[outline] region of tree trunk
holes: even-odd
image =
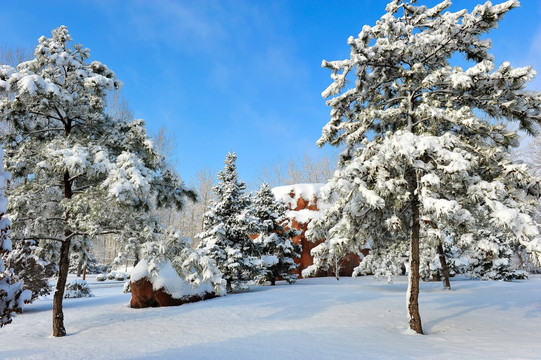
[[[69,214],[66,214],[65,219],[65,223],[66,229],[64,234],[66,238],[62,243],[60,252],[59,271],[58,279],[53,299],[53,336],[58,337],[66,336],[66,332],[64,324],[63,301],[64,292],[69,270],[69,254],[71,239],[68,237],[71,235],[71,231],[66,228],[69,220]],[[71,186],[70,176],[68,171],[65,171],[64,176],[64,197],[70,199],[73,194]]]
[[[77,272],[76,276],[79,277],[81,277],[82,268],[83,262],[82,258],[78,263],[77,268]]]
[[[63,299],[69,268],[69,249],[71,240],[65,240],[62,244],[60,253],[59,270],[58,280],[56,286],[53,298],[53,336],[58,337],[66,336],[66,331],[64,325],[63,303]]]
[[[82,280],[86,280],[87,265],[86,267],[86,265],[83,267]]]
[[[135,252],[135,258],[133,267],[135,268],[139,262],[140,261],[139,256],[139,254],[137,250]]]
[[[335,264],[334,263],[335,270],[334,268],[335,276],[336,280],[339,281],[340,279],[340,275],[341,265],[340,260],[338,256],[335,256],[335,260],[334,258]]]
[[[516,253],[520,262],[520,266],[523,271],[525,268],[525,264],[520,252],[520,251],[517,247],[516,252]]]
[[[446,262],[446,258],[444,252],[442,241],[440,240],[438,244],[437,250],[442,270],[443,280],[443,284],[444,290],[451,290],[450,278],[449,274],[449,270]]]
[[[420,231],[419,200],[416,192],[417,188],[417,182],[415,173],[412,170],[413,174],[411,178],[412,189],[414,189],[412,196],[411,208],[412,210],[412,226],[410,244],[410,254],[409,259],[410,269],[408,279],[407,302],[410,329],[414,330],[417,334],[423,334],[420,314],[419,313],[418,299],[419,295],[419,283],[420,279],[419,268],[420,261],[419,250]]]

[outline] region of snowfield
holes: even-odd
[[[57,339],[51,336],[51,318],[52,296],[41,299],[26,307],[25,313],[14,318],[13,323],[0,329],[0,359],[312,359],[400,359],[411,358],[436,359],[541,359],[541,275],[535,275],[525,281],[501,282],[459,279],[452,281],[453,291],[443,291],[440,283],[421,283],[420,308],[426,335],[410,335],[407,331],[405,300],[407,278],[401,277],[391,284],[368,277],[335,279],[331,278],[303,279],[292,285],[262,286],[254,287],[248,292],[176,307],[141,309],[131,309],[128,305],[131,295],[121,293],[122,282],[95,282],[95,276],[88,277],[95,297],[64,300],[67,337]]]

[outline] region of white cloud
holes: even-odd
[[[225,32],[220,23],[212,20],[216,12],[220,12],[219,3],[199,2],[177,2],[169,0],[161,0],[156,2],[140,1],[130,2],[126,10],[131,24],[134,30],[134,38],[140,39],[178,49],[185,47],[193,48],[195,46],[201,49],[204,43],[212,42],[224,36]]]

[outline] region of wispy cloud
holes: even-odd
[[[203,44],[217,41],[226,34],[221,24],[213,20],[215,13],[220,11],[217,3],[183,1],[179,2],[167,0],[161,0],[156,2],[140,1],[130,2],[125,9],[130,24],[133,30],[132,38],[157,44],[181,50],[182,48],[191,49],[197,46],[199,50],[204,49]]]

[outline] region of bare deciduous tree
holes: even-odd
[[[9,65],[15,67],[22,62],[30,60],[32,56],[32,52],[27,49],[19,47],[14,48],[6,46],[5,44],[0,44],[0,65]]]
[[[210,204],[214,197],[214,194],[212,190],[215,184],[216,180],[216,173],[209,168],[205,167],[197,172],[195,177],[196,179],[195,186],[200,196],[200,202],[193,205],[197,208],[197,217],[198,219],[196,229],[196,233],[203,232],[203,216]]]
[[[169,166],[174,167],[177,165],[177,161],[175,153],[178,145],[175,133],[163,125],[155,134],[153,134],[154,145],[158,148],[160,153],[165,156],[167,162]]]
[[[128,100],[124,96],[122,90],[115,90],[108,94],[107,99],[108,106],[107,111],[108,115],[112,118],[116,120],[123,120],[128,121],[134,119],[134,115],[133,111],[130,106]]]
[[[278,160],[266,165],[262,166],[256,175],[254,183],[251,187],[256,188],[262,183],[267,183],[272,187],[302,183],[325,183],[332,175],[334,171],[336,162],[336,152],[323,154],[315,158],[304,152],[302,159],[291,159],[287,161],[286,166],[282,161]]]

